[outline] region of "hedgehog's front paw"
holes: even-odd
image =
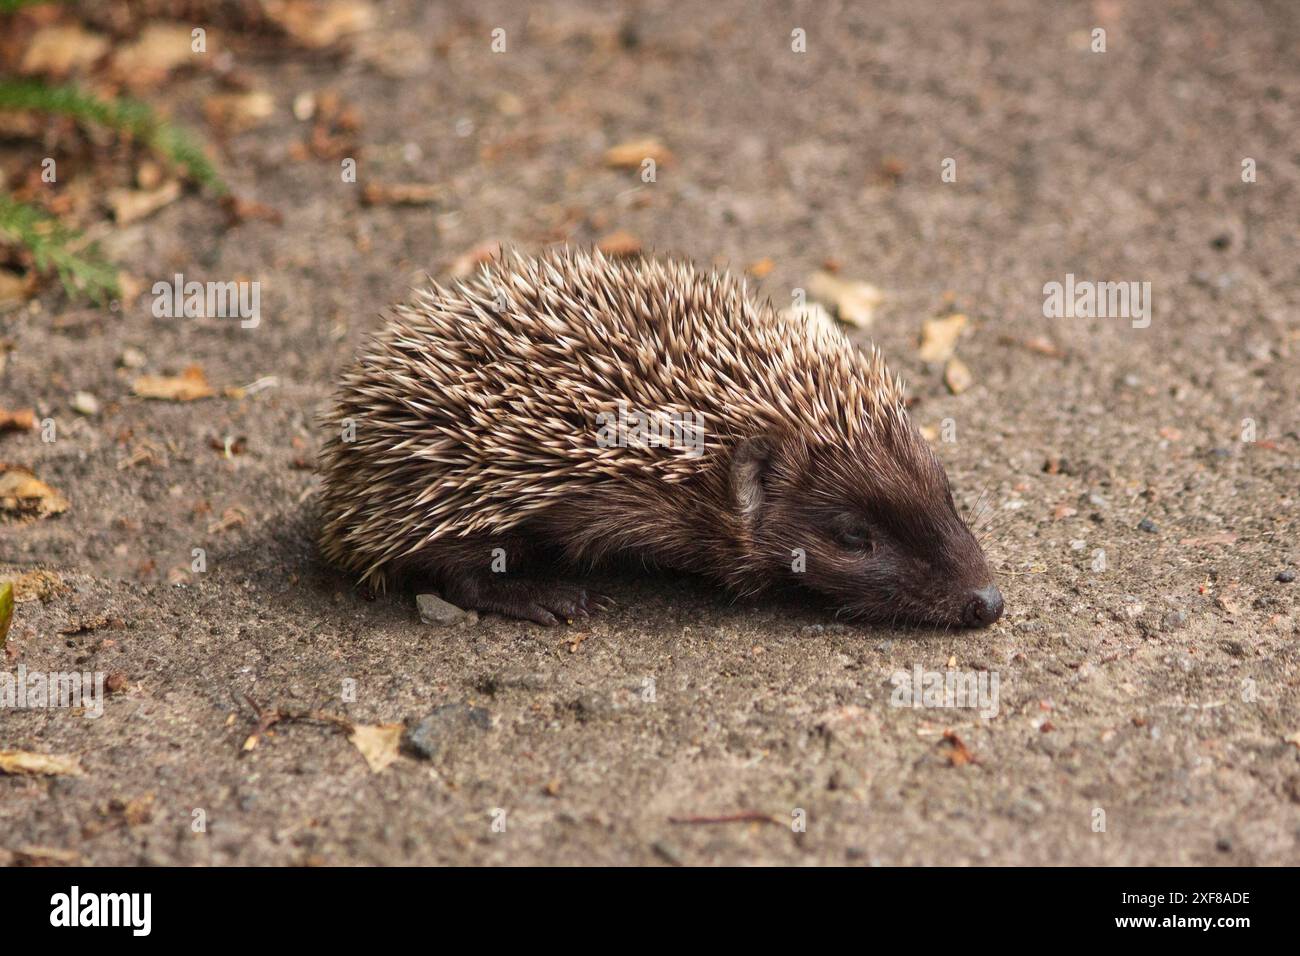
[[[600,598],[581,587],[555,583],[544,583],[511,579],[506,580],[474,578],[449,581],[446,590],[448,599],[459,606],[485,612],[492,612],[549,626],[557,624],[561,620],[571,623],[576,619],[586,617],[600,608]]]

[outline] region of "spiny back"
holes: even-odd
[[[836,330],[811,327],[806,320],[751,300],[742,281],[685,264],[619,260],[565,249],[532,259],[513,254],[488,263],[472,281],[419,292],[374,336],[342,379],[337,405],[327,418],[332,434],[322,453],[325,521],[323,541],[327,556],[376,578],[382,566],[439,537],[509,529],[573,490],[603,481],[685,482],[710,466],[738,439],[771,428],[796,431],[812,443],[839,445],[904,422],[902,387],[876,352],[860,353]],[[601,447],[596,416],[614,411],[620,402],[643,413],[703,416],[706,451],[698,457],[687,447]],[[355,441],[341,440],[349,420],[355,425]]]

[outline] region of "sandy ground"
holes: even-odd
[[[56,291],[0,320],[14,347],[0,382],[0,406],[34,405],[58,433],[0,436],[0,460],[29,466],[70,500],[61,516],[0,526],[0,574],[48,570],[61,582],[19,605],[5,658],[8,670],[100,670],[121,686],[98,720],[57,709],[0,712],[0,747],[80,756],[83,777],[0,776],[0,856],[106,864],[686,863],[891,864],[1295,864],[1300,862],[1300,584],[1277,580],[1297,563],[1298,418],[1299,15],[1289,2],[903,3],[816,5],[640,3],[623,15],[575,3],[542,4],[527,18],[511,3],[382,4],[376,28],[344,58],[259,58],[240,66],[277,104],[273,122],[230,138],[219,161],[239,194],[277,207],[285,219],[224,228],[211,200],[195,194],[109,236],[105,248],[140,279],[257,279],[263,320],[252,330],[231,319],[154,319],[147,294],[112,313],[68,306]],[[589,242],[620,228],[657,252],[740,269],[770,257],[763,292],[782,304],[827,259],[887,292],[870,333],[909,382],[919,425],[954,424],[957,441],[937,444],[962,504],[990,503],[989,552],[1007,600],[1007,615],[987,632],[894,631],[838,624],[819,607],[775,599],[734,606],[696,579],[617,573],[598,581],[619,605],[587,626],[553,630],[492,617],[452,630],[421,625],[410,593],[367,601],[317,559],[313,542],[314,420],[335,375],[388,302],[484,240]],[[258,721],[246,698],[263,708],[318,709],[365,724],[425,724],[432,759],[408,755],[376,775],[339,730],[291,722],[242,752]],[[298,93],[332,88],[361,115],[360,184],[340,183],[338,162],[294,158],[307,129],[290,111]],[[1151,282],[1152,321],[1043,317],[1043,284],[1078,279]],[[891,706],[891,675],[915,668],[997,672],[999,712]],[[952,308],[971,317],[958,351],[976,384],[954,396],[915,350],[922,321]],[[139,373],[174,374],[193,362],[219,387],[279,380],[247,397],[148,403],[130,394]],[[675,154],[653,185],[601,162],[607,147],[650,134]],[[372,181],[442,183],[447,195],[434,207],[363,206],[359,188]],[[210,79],[200,74],[176,81],[159,98],[199,129]],[[679,823],[677,817],[770,814],[776,822]],[[98,415],[73,410],[81,390],[100,399]],[[1088,50],[1093,27],[1107,30],[1107,52]],[[141,371],[121,367],[128,348],[147,356]],[[807,53],[790,51],[792,29],[807,30]],[[507,52],[490,52],[493,28],[506,29]],[[192,548],[206,549],[207,571],[191,572]],[[957,182],[941,181],[943,159],[956,159]],[[1256,160],[1257,182],[1242,182],[1244,158]]]

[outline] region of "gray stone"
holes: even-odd
[[[425,759],[431,759],[473,739],[478,734],[491,728],[491,715],[486,709],[462,703],[440,705],[407,731],[405,743],[414,754]]]
[[[422,623],[437,626],[449,626],[468,620],[468,613],[433,594],[419,594],[416,598],[418,609]]]

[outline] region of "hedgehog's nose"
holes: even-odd
[[[1003,598],[998,588],[991,584],[974,592],[962,613],[963,624],[969,627],[986,627],[998,620],[1004,609]]]

